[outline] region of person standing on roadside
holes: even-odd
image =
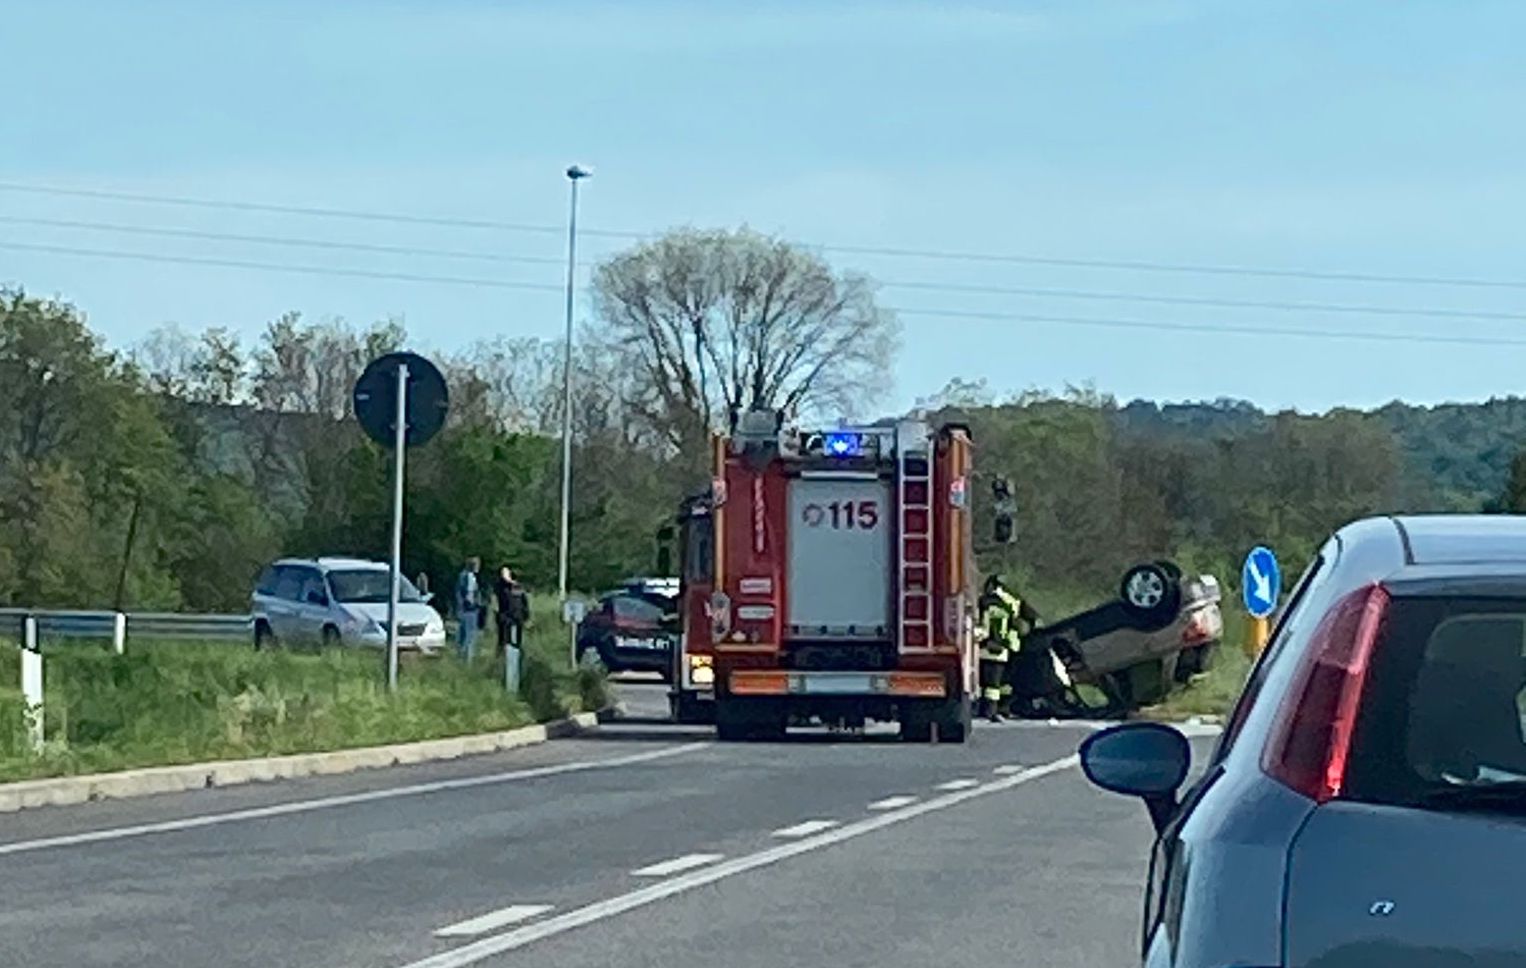
[[[478,577],[480,569],[480,559],[474,556],[468,558],[456,581],[455,602],[458,622],[457,641],[458,653],[463,660],[470,661],[474,658],[476,637],[482,617],[480,613],[483,605]]]
[[[523,586],[516,581],[509,566],[502,566],[494,588],[497,610],[498,645],[501,652],[511,646],[521,648],[523,629],[529,617],[528,596]]]

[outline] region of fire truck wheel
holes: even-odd
[[[934,740],[934,726],[937,726],[936,741],[950,743],[965,743],[972,729],[972,706],[968,696],[957,699],[931,702],[909,706],[900,712],[900,736],[904,742],[928,743]]]

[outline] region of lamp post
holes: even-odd
[[[576,261],[576,228],[579,181],[592,175],[592,170],[579,165],[571,165],[565,172],[570,184],[570,208],[568,228],[568,252],[565,303],[565,332],[563,388],[561,494],[561,501],[558,590],[560,602],[566,602],[568,591],[571,464],[572,454],[572,364],[574,289]]]

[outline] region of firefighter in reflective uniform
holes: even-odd
[[[992,576],[987,580],[981,600],[980,659],[979,669],[981,690],[980,713],[992,722],[999,722],[1011,692],[1007,679],[1007,667],[1012,656],[1020,646],[1019,623],[1033,611],[1005,589],[998,576]]]

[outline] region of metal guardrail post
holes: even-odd
[[[127,618],[125,613],[118,612],[113,615],[112,640],[113,650],[118,656],[125,653]]]
[[[21,662],[21,690],[26,708],[25,715],[30,741],[34,752],[40,753],[44,745],[44,712],[43,665],[40,649],[38,619],[31,614],[23,618]]]

